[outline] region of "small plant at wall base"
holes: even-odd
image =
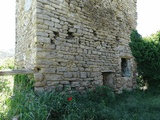
[[[34,87],[33,83],[34,85],[34,79],[33,75],[19,74],[18,74],[14,76],[14,82],[15,88],[18,87],[18,88],[27,89],[33,89]]]
[[[131,50],[137,64],[137,69],[140,76],[143,76],[143,79],[148,81],[148,82],[150,86],[155,85],[156,85],[160,84],[160,73],[159,75],[160,67],[160,31],[155,34],[151,35],[151,36],[146,38],[142,38],[140,34],[135,30],[133,30],[130,36],[131,41],[129,45],[130,45]]]

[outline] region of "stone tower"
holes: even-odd
[[[35,91],[52,90],[86,90],[84,89],[92,88],[97,85],[107,85],[115,89],[115,91],[120,91],[123,89],[131,89],[135,87],[135,63],[129,46],[131,29],[136,29],[136,0],[17,0],[16,11],[16,53],[15,58],[17,69],[34,69],[35,85]]]

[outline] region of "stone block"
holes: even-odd
[[[57,23],[55,23],[55,28],[62,28],[62,25],[61,25]]]
[[[69,78],[73,77],[72,76],[72,73],[70,72],[64,72],[64,77]]]
[[[49,35],[47,33],[43,32],[37,32],[36,34],[39,36],[47,37]]]
[[[33,85],[36,87],[42,87],[46,86],[46,82],[44,81],[40,81],[42,82],[37,82]]]
[[[52,80],[54,81],[55,80],[62,80],[62,76],[61,75],[53,74],[46,74],[45,77],[46,81],[47,80],[53,81]]]
[[[75,28],[71,28],[70,27],[69,32],[74,32],[72,33],[76,32],[76,29]]]
[[[60,84],[67,85],[71,84],[70,83],[69,81],[61,81]]]
[[[52,27],[54,26],[54,23],[50,21],[46,20],[45,19],[44,24]]]
[[[45,43],[50,43],[50,38],[44,37],[37,37],[37,41],[42,44]]]
[[[51,21],[56,23],[60,23],[60,20],[56,18],[51,18]]]
[[[43,24],[38,24],[37,27],[37,29],[41,29],[45,30],[48,29],[48,26]]]
[[[35,73],[34,76],[35,81],[39,81],[39,82],[43,80],[44,78],[44,77],[42,73]]]
[[[52,73],[56,73],[56,68],[42,68],[40,72],[43,73],[47,74]]]
[[[63,72],[67,71],[67,67],[58,67],[57,70],[57,72]]]
[[[37,13],[37,18],[38,18],[46,20],[51,20],[51,18],[47,15]]]
[[[81,85],[85,87],[89,85],[89,81],[84,82],[86,81],[82,82]]]
[[[87,73],[85,72],[80,72],[80,77],[82,78],[86,78],[87,77]]]
[[[71,87],[79,87],[80,85],[80,83],[78,82],[72,82],[71,85]]]
[[[40,2],[44,4],[48,4],[48,0],[38,0],[38,2]]]

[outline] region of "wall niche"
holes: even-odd
[[[130,59],[125,58],[121,58],[121,71],[122,77],[130,77],[131,76],[130,65]]]

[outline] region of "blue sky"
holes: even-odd
[[[160,9],[159,4],[160,6],[160,0],[138,0],[137,9],[138,14],[138,18],[137,22],[138,24],[137,29],[139,33],[143,36],[146,36],[156,32],[156,31],[160,30]],[[7,49],[14,48],[15,38],[15,0],[3,0],[0,5],[0,13],[1,17],[0,22],[0,30],[1,36],[0,45],[0,49]]]

